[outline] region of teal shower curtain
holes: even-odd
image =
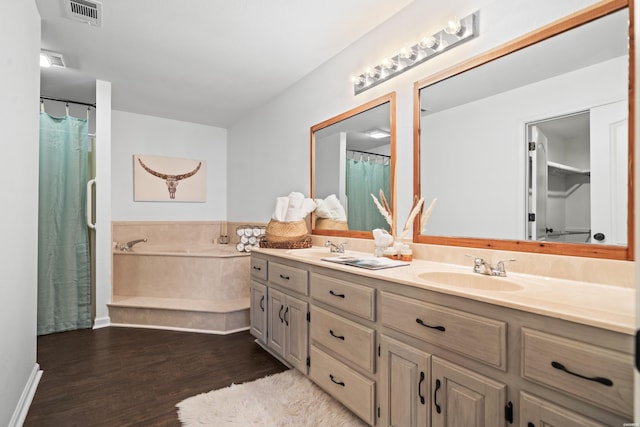
[[[86,219],[86,188],[88,169],[88,121],[69,116],[55,118],[41,111],[40,123],[38,253],[38,296],[37,335],[91,327],[90,274],[90,264],[88,234]]]
[[[380,201],[379,192],[382,188],[387,200],[390,201],[390,165],[375,161],[347,159],[346,174],[347,214],[349,229],[354,230],[365,230],[369,231],[378,228],[389,230],[389,226],[378,210],[371,196],[372,193]]]

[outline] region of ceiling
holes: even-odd
[[[41,70],[41,95],[91,103],[95,103],[95,79],[112,82],[112,105],[113,109],[227,128],[251,111],[267,102],[414,0],[333,0],[311,1],[287,0],[102,0],[102,28],[68,19],[63,12],[69,0],[36,0],[42,23],[42,48],[62,54],[66,64],[66,69],[52,68]]]

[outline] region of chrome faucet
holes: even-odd
[[[330,240],[326,241],[326,242],[324,246],[330,248],[330,252],[333,253],[344,253],[344,245],[348,243],[347,242],[343,242],[338,244],[337,245],[332,242]]]
[[[127,251],[131,249],[132,247],[138,243],[145,242],[147,242],[147,238],[142,238],[144,239],[138,239],[129,241],[125,243],[120,244],[119,249],[122,251]]]
[[[506,270],[504,264],[506,262],[517,261],[514,259],[499,260],[495,266],[493,266],[482,258],[474,256],[468,255],[474,258],[474,262],[473,271],[475,273],[493,276],[504,277],[507,275]]]

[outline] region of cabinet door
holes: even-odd
[[[308,303],[293,297],[287,296],[286,301],[285,311],[283,316],[285,325],[285,359],[295,368],[306,374],[307,372],[307,366],[306,362],[308,354],[308,324],[307,319]]]
[[[433,356],[432,363],[432,427],[492,427],[505,426],[504,410],[506,399],[506,386],[474,372]]]
[[[604,427],[605,425],[585,417],[581,415],[536,397],[525,392],[521,392],[520,401],[520,427]]]
[[[267,333],[267,287],[253,280],[250,283],[250,333],[259,340],[266,344]]]
[[[268,291],[268,306],[267,311],[268,327],[267,346],[279,355],[284,355],[285,345],[285,325],[284,321],[285,301],[285,295],[281,292],[270,288]]]
[[[430,355],[386,336],[381,336],[380,391],[379,397],[381,421],[381,426],[407,427],[428,426],[430,407],[429,391],[430,381]]]

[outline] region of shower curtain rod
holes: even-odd
[[[345,151],[348,151],[365,154],[370,155],[378,156],[381,157],[390,158],[390,155],[387,155],[376,153],[358,150],[348,149]]]
[[[43,96],[39,96],[41,100],[48,100],[61,102],[69,104],[69,103],[91,107],[96,108],[96,104],[87,103],[70,100],[57,98]]]

